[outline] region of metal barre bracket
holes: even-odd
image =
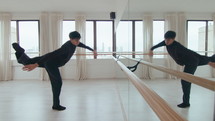
[[[139,64],[142,59],[141,59],[137,62],[138,63],[133,66],[127,66],[127,68],[133,72],[136,71],[137,68]],[[133,70],[132,71],[132,69],[133,69]]]

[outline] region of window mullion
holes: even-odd
[[[116,36],[115,23],[116,22],[112,21],[112,36],[113,40],[112,47],[112,52],[116,52]],[[116,53],[113,53],[113,56],[116,57]]]
[[[135,21],[132,21],[132,52],[133,50],[132,54],[132,58],[135,58]]]
[[[20,41],[19,37],[20,39],[19,34],[19,21],[17,19],[16,23],[16,27],[17,35],[17,43],[21,44],[20,43]]]
[[[96,21],[93,21],[93,24],[94,28],[93,26],[94,34],[94,50],[97,50],[97,30],[96,26],[97,28]],[[97,59],[97,56],[94,56],[94,59]]]
[[[206,26],[205,30],[206,28],[205,32],[206,30],[205,35],[205,51],[208,51],[208,21],[206,21]],[[208,52],[205,52],[206,57],[208,54]]]

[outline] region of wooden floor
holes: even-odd
[[[22,80],[6,81],[0,82],[0,121],[160,121],[156,115],[150,108],[141,96],[128,80],[117,79],[113,80],[102,80],[69,81],[69,80],[64,81],[61,96],[61,104],[68,108],[64,111],[55,111],[51,109],[52,103],[52,95],[49,81],[29,80]],[[214,92],[192,84],[191,104],[191,108],[183,109],[177,108],[177,104],[181,102],[181,95],[182,97],[180,81],[176,80],[152,80],[150,81],[144,80],[144,82],[157,92],[160,96],[166,100],[172,108],[189,121],[213,121],[214,103]]]

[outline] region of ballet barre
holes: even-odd
[[[211,80],[196,76],[190,74],[175,70],[167,68],[163,66],[158,65],[148,62],[141,60],[140,63],[141,64],[148,66],[160,71],[165,72],[180,78],[192,83],[196,84],[203,87],[213,91],[215,91],[215,81]],[[130,58],[124,56],[120,56],[130,60],[137,62],[139,62],[139,60]]]
[[[118,65],[120,67],[137,89],[144,98],[149,105],[153,110],[159,118],[162,121],[188,121],[182,117],[177,113],[167,104],[165,100],[164,100],[156,93],[151,89],[140,79],[133,73],[123,64],[114,57],[113,58]]]
[[[115,54],[116,55],[151,55],[148,53],[134,52],[97,52],[98,57],[100,55],[105,55],[103,56],[108,55],[110,55],[111,56]],[[91,56],[95,54],[93,53],[81,53],[79,54],[75,54],[73,55],[80,56]],[[168,55],[168,53],[155,53],[152,55]]]

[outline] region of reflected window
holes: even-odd
[[[96,24],[96,32],[97,48],[97,52],[112,52],[113,44],[113,28],[112,21],[97,21]],[[100,56],[102,55],[98,56],[98,58],[108,58],[106,57],[110,58],[112,56]]]
[[[214,22],[205,20],[207,21],[202,20],[204,21],[189,21],[187,22],[188,28],[188,44],[188,48],[202,55],[212,55],[213,53],[214,48],[213,45],[213,23]]]
[[[116,51],[119,52],[132,52],[132,22],[130,21],[120,21],[116,31]],[[128,56],[131,57],[133,56]]]
[[[207,49],[208,53],[209,57],[210,56],[214,54],[214,47],[215,49],[214,44],[213,34],[214,32],[214,26],[213,28],[214,24],[213,26],[214,22],[213,21],[209,21],[208,24],[208,51]]]
[[[92,48],[94,47],[94,22],[92,21],[87,21],[86,24],[86,45]],[[90,55],[85,58],[89,59],[93,59],[95,57],[91,55]],[[87,50],[86,51],[88,55],[91,51]]]
[[[143,52],[143,45],[144,47],[143,42],[143,22],[141,21],[135,21],[135,51],[138,52]]]

